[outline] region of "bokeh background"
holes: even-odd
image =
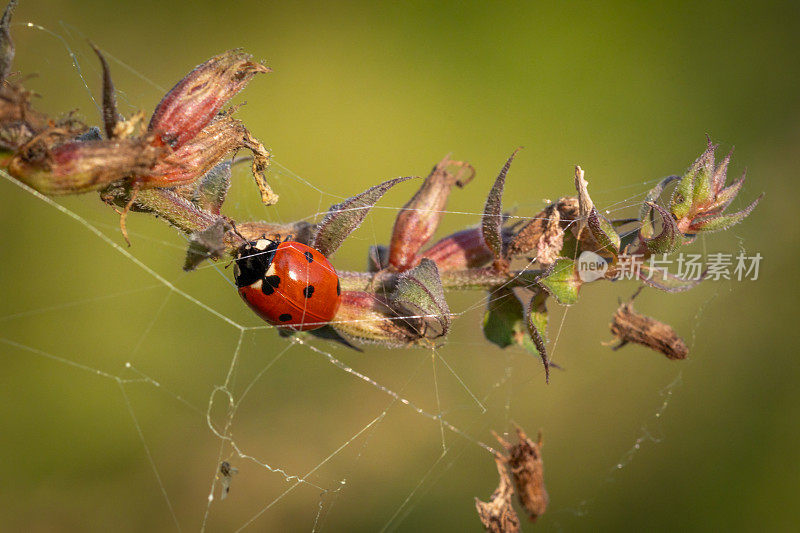
[[[794,530],[800,489],[800,373],[797,362],[798,162],[800,143],[800,8],[792,2],[494,3],[43,1],[21,1],[12,31],[17,45],[17,70],[39,74],[25,83],[42,96],[35,104],[53,114],[75,109],[90,123],[100,122],[84,81],[97,99],[100,73],[85,40],[96,42],[109,56],[123,112],[151,111],[163,93],[194,65],[225,49],[242,46],[275,70],[253,82],[237,100],[248,102],[237,114],[276,155],[272,184],[282,197],[277,207],[263,208],[245,169],[238,172],[225,212],[237,219],[294,220],[314,216],[333,203],[395,175],[423,175],[447,152],[476,165],[478,178],[451,198],[442,234],[476,223],[491,181],[512,149],[525,146],[510,172],[505,204],[531,216],[549,199],[572,193],[572,166],[582,164],[599,206],[633,205],[653,179],[681,171],[704,149],[706,133],[725,150],[736,145],[730,176],[749,173],[738,208],[764,190],[767,196],[745,224],[699,241],[695,250],[764,255],[759,280],[709,282],[683,295],[644,292],[636,307],[673,325],[691,345],[690,360],[675,363],[637,346],[614,352],[602,345],[617,299],[633,293],[633,283],[588,285],[574,308],[553,311],[550,348],[563,368],[546,387],[539,362],[522,351],[501,351],[481,339],[482,293],[452,294],[451,307],[462,314],[448,343],[438,353],[487,407],[484,414],[440,361],[436,363],[439,403],[446,418],[478,441],[517,422],[533,433],[542,428],[551,510],[529,530]],[[4,463],[0,495],[0,529],[11,531],[168,531],[176,529],[151,462],[182,530],[200,529],[221,444],[205,423],[212,388],[223,383],[240,339],[239,330],[175,293],[83,226],[4,179],[0,181],[0,453]],[[291,474],[305,475],[349,439],[351,444],[273,505],[269,505],[293,483],[251,461],[232,456],[237,473],[228,499],[212,504],[206,525],[209,531],[236,530],[257,515],[249,530],[402,530],[480,530],[472,498],[487,499],[497,484],[492,458],[472,442],[445,431],[445,456],[439,426],[326,362],[324,356],[263,329],[243,334],[231,388],[236,397],[265,367],[234,418],[232,430],[242,452]],[[239,325],[259,326],[229,285],[230,271],[221,267],[181,272],[185,239],[158,221],[131,215],[132,255],[170,283]],[[431,412],[438,411],[431,352],[367,347],[361,354],[317,341],[319,347]],[[414,192],[410,183],[393,190],[333,260],[338,269],[362,269],[368,245],[387,242],[395,210]],[[118,217],[93,195],[58,200],[119,244]],[[142,378],[124,362],[158,382],[120,383],[93,370],[126,379]],[[222,421],[227,399],[218,394],[211,410],[214,421]],[[352,438],[383,412],[380,422]]]

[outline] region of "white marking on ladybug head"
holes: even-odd
[[[275,267],[274,263],[270,263],[269,267],[266,272],[265,275],[266,276],[270,276],[275,275],[276,270]]]
[[[259,249],[257,250],[263,251],[267,249],[267,248],[271,243],[271,241],[267,239],[262,239],[257,240],[254,245],[254,248]]]
[[[262,286],[262,280],[258,279],[260,280],[258,280],[250,285],[250,287],[256,290],[261,290]]]

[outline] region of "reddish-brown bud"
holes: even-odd
[[[257,74],[271,72],[268,67],[251,61],[251,56],[239,50],[231,50],[212,58],[195,68],[169,91],[157,106],[149,124],[149,130],[154,131],[161,142],[177,149],[194,137],[211,122],[223,106]]]
[[[458,270],[482,267],[489,263],[493,258],[492,252],[485,244],[480,226],[456,232],[442,239],[425,251],[421,256],[435,261],[439,271]]]
[[[454,185],[462,186],[473,178],[475,172],[468,164],[451,160],[447,156],[435,166],[418,191],[399,213],[396,219],[390,245],[389,264],[399,271],[404,271],[416,265],[419,260],[417,253],[429,240],[437,228],[446,205],[449,194]],[[450,173],[447,168],[454,165],[460,167],[460,171],[455,174]],[[467,170],[471,173],[466,179],[462,178],[462,170]]]

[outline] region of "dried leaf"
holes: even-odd
[[[331,206],[328,213],[318,226],[313,242],[312,247],[320,251],[323,255],[328,256],[335,252],[351,232],[358,228],[374,204],[393,186],[404,181],[411,179],[411,177],[401,177],[386,181],[342,202],[342,203]]]
[[[486,530],[492,533],[517,533],[520,529],[520,522],[511,502],[513,491],[512,484],[507,471],[504,459],[496,457],[495,461],[500,478],[498,487],[493,493],[488,502],[484,502],[475,497],[475,504],[480,519]]]
[[[671,360],[681,360],[686,358],[688,354],[688,348],[684,341],[676,334],[672,327],[653,318],[637,313],[632,306],[635,296],[628,301],[621,304],[614,314],[613,321],[610,325],[611,333],[619,339],[619,344],[612,349],[616,350],[629,343],[636,343],[661,353]]]

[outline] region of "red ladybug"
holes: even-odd
[[[234,276],[239,293],[252,310],[266,321],[277,326],[298,331],[316,329],[324,326],[334,318],[339,305],[341,289],[335,269],[321,253],[306,245],[295,241],[278,242],[262,238],[245,244],[238,249],[235,261]]]

